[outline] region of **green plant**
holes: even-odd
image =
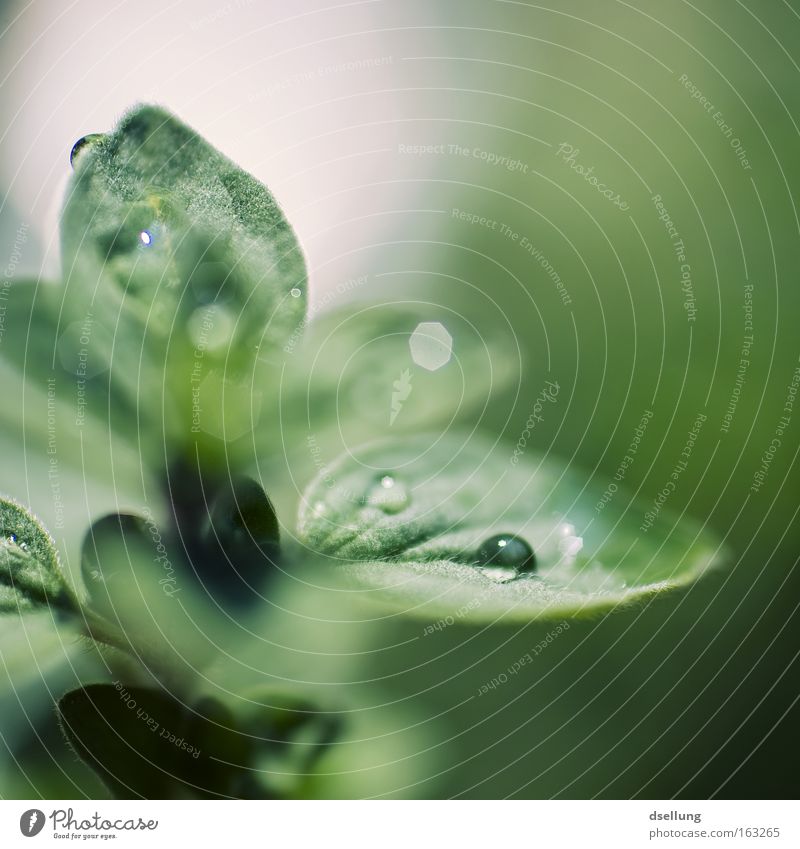
[[[62,224],[63,285],[17,284],[14,293],[15,318],[3,349],[28,378],[48,387],[58,367],[78,380],[78,419],[61,425],[61,440],[73,439],[84,455],[90,418],[96,439],[136,446],[143,492],[158,492],[159,517],[116,508],[92,524],[82,539],[80,588],[62,570],[52,539],[31,514],[13,501],[2,501],[1,604],[7,614],[46,607],[106,654],[111,682],[89,684],[62,697],[58,706],[62,729],[73,747],[118,796],[301,796],[320,756],[334,743],[341,722],[330,706],[312,703],[301,694],[252,693],[239,711],[203,691],[201,670],[209,655],[180,629],[187,621],[205,623],[211,644],[224,638],[219,615],[247,620],[275,572],[297,572],[362,592],[365,603],[403,616],[448,617],[483,624],[584,617],[622,608],[684,587],[725,559],[712,535],[686,518],[640,531],[644,508],[622,496],[598,509],[604,495],[572,469],[474,433],[423,433],[447,413],[453,393],[445,378],[436,394],[440,403],[409,410],[395,438],[357,448],[323,467],[302,495],[299,519],[283,541],[277,510],[252,472],[252,451],[259,459],[285,444],[286,408],[298,416],[310,396],[324,407],[341,366],[334,356],[315,384],[302,355],[278,368],[279,352],[293,353],[306,320],[307,273],[296,238],[269,192],[171,115],[145,105],[130,112],[110,135],[91,135],[77,143]],[[391,361],[374,364],[382,384],[395,386],[390,423],[394,427],[417,379]],[[346,355],[358,346],[358,326],[339,340]],[[461,362],[478,375],[476,355],[465,349]],[[317,338],[327,342],[325,318],[316,323]],[[292,785],[275,779],[288,772],[302,777]],[[350,322],[344,311],[333,322]]]

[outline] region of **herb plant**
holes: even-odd
[[[268,798],[305,795],[321,757],[336,743],[343,723],[334,706],[309,699],[302,692],[248,691],[245,710],[205,690],[203,670],[211,654],[181,630],[187,621],[202,622],[215,649],[236,652],[223,635],[225,618],[249,622],[281,573],[329,582],[379,614],[432,620],[453,615],[481,626],[595,616],[674,593],[725,560],[714,537],[689,519],[671,520],[641,531],[642,506],[622,495],[597,511],[604,494],[574,469],[483,435],[436,430],[437,414],[408,401],[415,381],[438,379],[375,366],[383,386],[394,386],[390,424],[404,414],[407,427],[377,442],[365,426],[364,443],[321,467],[301,496],[296,524],[277,512],[252,463],[285,450],[282,410],[329,405],[350,351],[380,333],[380,304],[308,320],[306,267],[296,238],[269,191],[170,114],[147,105],[128,112],[113,133],[87,136],[71,151],[74,170],[62,216],[62,283],[15,283],[3,356],[44,389],[66,374],[77,383],[78,415],[59,419],[59,440],[102,476],[101,447],[132,446],[140,500],[157,504],[158,515],[113,501],[70,553],[80,561],[80,578],[63,567],[51,536],[29,511],[9,496],[0,502],[0,611],[8,617],[49,609],[62,630],[76,632],[103,655],[111,680],[89,683],[60,697],[57,708],[62,731],[75,751],[118,797],[211,797]],[[336,356],[324,355],[313,376],[307,369],[330,339],[330,324],[351,325]],[[458,402],[447,379],[436,390],[439,412]],[[475,352],[459,350],[462,368],[479,373]],[[281,364],[281,355],[299,346],[312,353]],[[492,380],[509,380],[500,356]],[[371,309],[379,316],[359,327],[358,316]]]

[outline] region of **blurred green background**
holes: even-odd
[[[471,325],[489,344],[489,362],[451,377],[464,390],[444,419],[505,436],[513,447],[546,378],[561,383],[561,395],[533,436],[531,448],[575,465],[605,487],[613,478],[645,410],[654,412],[624,483],[648,503],[667,482],[699,413],[707,417],[668,507],[707,522],[735,553],[733,567],[674,600],[571,627],[508,684],[478,698],[477,691],[548,635],[548,626],[471,628],[458,624],[425,636],[425,624],[400,617],[371,621],[363,609],[287,575],[253,636],[240,641],[235,662],[214,667],[209,680],[234,692],[250,680],[300,687],[351,711],[349,742],[336,748],[315,791],[320,795],[585,797],[796,797],[798,790],[798,523],[800,406],[786,406],[799,361],[797,264],[799,258],[800,2],[700,2],[369,2],[327,7],[319,3],[152,3],[113,6],[82,0],[60,11],[41,2],[2,5],[0,180],[2,255],[7,277],[57,276],[57,211],[74,139],[107,127],[136,99],[160,101],[274,190],[308,255],[314,318],[378,303]],[[60,742],[52,720],[52,699],[77,681],[105,680],[102,665],[78,643],[58,635],[47,618],[0,623],[1,796],[90,796],[103,792]],[[142,500],[137,452],[97,439],[91,458],[65,434],[58,448],[64,516],[48,479],[46,398],[3,366],[1,489],[31,506],[50,528],[71,567],[89,520]],[[305,410],[283,390],[280,424],[269,409],[256,465],[289,535],[300,490],[319,469],[306,440],[313,433],[326,462],[362,439],[404,433],[387,425],[392,385],[370,386],[370,345],[358,349],[343,330],[322,382],[342,377],[342,390]],[[788,415],[761,487],[752,486],[784,416]],[[378,324],[366,313],[358,338],[378,337]],[[477,343],[454,334],[455,361]],[[303,371],[289,355],[290,377],[304,390]],[[393,333],[409,334],[415,325],[399,317]],[[413,403],[425,410],[425,375]],[[739,366],[750,334],[749,366]]]

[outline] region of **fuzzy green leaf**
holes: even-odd
[[[79,756],[100,775],[116,798],[175,798],[176,786],[190,780],[193,770],[196,775],[195,782],[203,782],[198,763],[203,747],[195,736],[187,737],[184,712],[180,703],[157,691],[144,688],[119,685],[95,684],[68,693],[59,701],[58,710],[62,729]]]
[[[645,532],[640,529],[646,508],[621,491],[598,511],[605,487],[552,459],[533,455],[515,456],[513,447],[476,438],[449,435],[370,444],[324,468],[305,493],[299,516],[299,536],[308,548],[338,563],[361,586],[392,609],[423,617],[452,616],[459,621],[498,622],[587,615],[642,601],[691,583],[725,558],[716,539],[693,521],[664,514]],[[537,569],[529,574],[511,572],[481,561],[481,545],[499,534],[525,539],[535,553]]]
[[[34,516],[19,504],[6,498],[0,498],[0,612],[24,612],[47,606],[71,610],[71,597],[61,570],[53,540]]]
[[[16,295],[23,345],[4,346],[18,366],[25,363],[40,377],[61,366],[78,377],[86,412],[125,430],[144,425],[146,432],[165,428],[167,437],[181,443],[232,441],[252,430],[252,382],[257,359],[281,349],[304,319],[307,287],[305,263],[296,238],[270,192],[171,114],[155,106],[139,106],[130,111],[110,134],[93,136],[73,152],[74,174],[66,194],[61,233],[64,285]],[[160,433],[142,443],[158,447]],[[27,335],[27,326],[35,326],[36,334]]]

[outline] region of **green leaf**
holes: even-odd
[[[12,500],[0,497],[0,612],[23,612],[47,606],[69,610],[74,608],[72,597],[62,572],[53,540],[36,518],[27,510]]]
[[[648,531],[641,530],[647,508],[621,490],[598,510],[607,484],[549,457],[515,453],[515,447],[468,436],[443,435],[369,444],[324,468],[305,492],[299,518],[299,536],[308,548],[332,560],[372,596],[396,611],[424,617],[453,617],[453,621],[502,622],[590,615],[645,600],[689,584],[726,558],[714,536],[693,521],[663,513]],[[520,573],[481,560],[481,546],[499,534],[525,539],[535,553],[536,571]]]
[[[118,403],[151,430],[164,428],[170,440],[185,444],[234,440],[250,431],[251,382],[257,356],[280,349],[304,319],[307,284],[304,260],[295,236],[270,192],[171,114],[154,106],[139,106],[130,111],[110,134],[95,136],[73,154],[75,172],[67,192],[62,221],[62,264],[65,272],[59,328],[76,328],[76,340],[61,342],[63,358],[86,362],[94,369],[110,369],[99,382],[114,410]],[[106,417],[108,404],[90,411]]]
[[[117,798],[136,798],[159,799],[229,795],[225,790],[232,780],[229,771],[221,767],[218,758],[237,754],[227,747],[232,733],[229,714],[211,713],[208,704],[199,712],[183,706],[180,702],[164,693],[146,688],[117,684],[94,684],[68,693],[59,701],[58,708],[62,729],[79,756],[96,771]]]
[[[138,626],[142,629],[151,627],[155,612],[154,605],[158,600],[159,581],[164,573],[162,563],[169,563],[166,550],[157,561],[159,555],[145,520],[133,514],[110,514],[94,521],[84,536],[81,548],[81,572],[93,608],[110,622],[121,622],[133,636]]]

